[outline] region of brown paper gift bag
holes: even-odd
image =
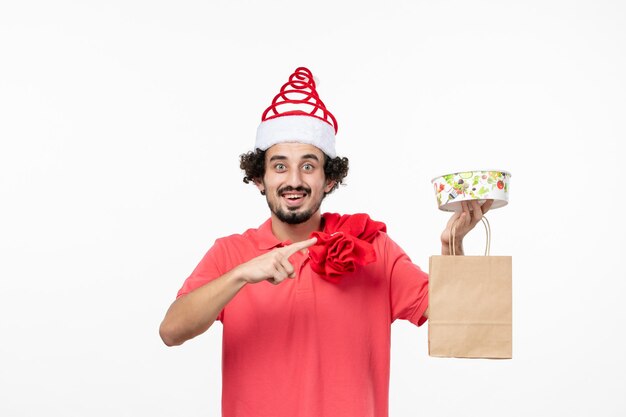
[[[487,248],[484,256],[454,256],[452,249],[452,256],[430,256],[429,281],[429,313],[428,325],[429,356],[440,357],[508,359],[512,358],[512,258],[508,256],[489,256],[491,232],[488,221],[483,217],[487,235]],[[454,229],[452,230],[451,248],[454,247]]]

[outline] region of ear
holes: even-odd
[[[336,183],[336,181],[332,180],[330,181],[328,181],[326,186],[324,190],[325,194],[330,192],[332,190]]]
[[[262,194],[265,192],[265,187],[262,180],[258,178],[256,178],[252,180]]]

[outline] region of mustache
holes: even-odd
[[[307,187],[302,186],[294,187],[289,186],[285,186],[277,190],[278,197],[287,192],[302,192],[307,194],[311,194],[311,189]]]

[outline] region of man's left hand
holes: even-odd
[[[450,242],[452,229],[454,226],[455,234],[454,242],[455,246],[454,251],[455,255],[464,255],[462,241],[466,234],[474,228],[477,223],[481,221],[482,216],[492,207],[493,200],[487,200],[481,205],[478,200],[461,201],[462,210],[454,213],[448,222],[441,236],[442,248],[442,255],[450,255]]]

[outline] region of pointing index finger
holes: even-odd
[[[288,257],[301,250],[309,247],[313,245],[317,242],[317,238],[314,237],[309,239],[291,244],[285,247],[284,248],[284,252],[287,257]]]

